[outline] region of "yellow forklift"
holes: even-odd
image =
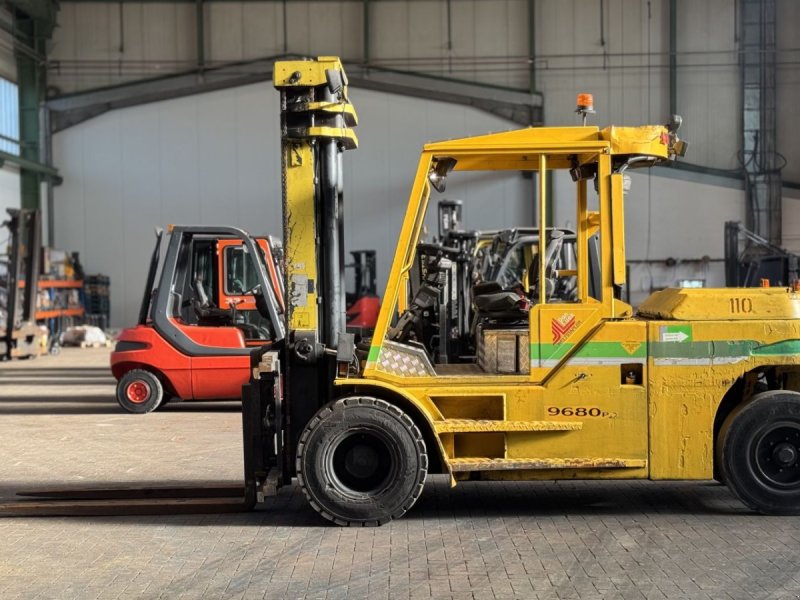
[[[532,128],[428,144],[422,149],[375,331],[370,339],[357,339],[345,330],[342,152],[356,147],[356,115],[347,95],[347,79],[337,58],[276,62],[273,81],[280,92],[287,334],[278,344],[252,351],[250,382],[243,387],[244,486],[146,490],[146,502],[100,503],[96,489],[60,496],[61,505],[32,502],[27,510],[38,514],[97,513],[235,510],[247,509],[296,478],[311,506],[329,521],[346,526],[380,525],[405,514],[419,497],[429,473],[446,474],[454,485],[463,480],[644,479],[712,479],[722,480],[745,505],[769,515],[800,513],[800,294],[797,287],[733,289],[666,289],[651,296],[635,311],[620,298],[625,281],[624,192],[627,171],[666,163],[687,149],[677,135],[678,117],[666,125],[600,128],[592,126]],[[448,179],[484,172],[531,172],[538,175],[538,222],[547,223],[548,172],[561,170],[573,177],[575,201],[574,266],[558,262],[566,236],[548,228],[525,255],[526,269],[519,286],[471,290],[477,316],[473,362],[442,363],[414,332],[438,299],[448,262],[431,252],[421,281],[411,295],[410,276],[431,195],[443,192]],[[27,493],[34,498],[59,497],[46,490]],[[17,504],[0,512],[23,512]]]
[[[340,63],[335,58],[277,63],[273,79],[281,94],[288,327],[285,348],[253,353],[253,379],[245,392],[266,426],[252,448],[261,454],[254,487],[273,489],[296,478],[311,505],[324,517],[341,525],[378,525],[401,516],[414,505],[429,473],[446,473],[453,480],[655,479],[721,479],[747,506],[765,513],[787,514],[800,512],[800,296],[794,288],[732,289],[668,289],[654,294],[635,311],[620,298],[625,283],[624,190],[628,171],[666,163],[687,149],[677,135],[679,117],[664,126],[532,128],[428,144],[422,150],[374,336],[358,345],[344,331],[341,283],[342,151],[356,146],[355,116]],[[413,297],[409,297],[409,277],[431,195],[443,192],[448,179],[478,172],[536,172],[538,222],[547,222],[548,171],[567,171],[574,182],[576,260],[573,269],[560,268],[557,261],[565,238],[553,229],[538,237],[521,288],[472,290],[477,313],[476,358],[472,363],[436,363],[434,352],[413,334],[420,319],[437,301],[446,264],[434,254]],[[599,285],[590,285],[589,247],[599,245]],[[574,293],[559,294],[567,285]]]

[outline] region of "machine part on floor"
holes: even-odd
[[[740,222],[730,221],[725,223],[725,270],[727,287],[757,287],[762,285],[762,280],[768,279],[770,286],[778,287],[792,286],[798,279],[800,263],[800,257],[777,246],[746,228]]]
[[[280,366],[277,352],[264,352],[258,367],[260,376],[257,386],[246,386],[242,398],[243,464],[243,484],[217,483],[204,483],[198,486],[154,485],[140,484],[102,488],[54,488],[22,490],[17,493],[21,500],[14,502],[0,503],[0,517],[49,516],[103,516],[224,513],[249,511],[266,498],[277,493],[278,471],[268,468],[268,457],[283,452],[281,441],[282,421],[276,420],[267,399],[277,396],[276,390],[268,391],[264,387],[270,385],[282,390]]]
[[[4,358],[32,358],[41,354],[46,350],[44,339],[46,331],[35,322],[41,255],[41,214],[40,210],[14,209],[7,209],[9,217],[2,225],[9,231],[9,251],[3,288],[6,301],[6,320],[0,333],[0,350]]]
[[[242,397],[242,415],[244,463],[244,484],[218,483],[182,486],[144,483],[124,486],[81,488],[52,488],[21,490],[17,494],[21,499],[15,502],[0,503],[0,517],[53,516],[100,516],[209,514],[250,511],[271,492],[264,487],[272,480],[268,471],[264,476],[264,450],[272,440],[266,439],[264,424],[267,420],[266,407],[261,399],[267,394]],[[263,380],[279,381],[279,374],[264,367]]]
[[[171,397],[186,400],[237,399],[241,397],[241,386],[249,380],[250,355],[251,348],[280,342],[284,334],[284,293],[280,275],[281,267],[272,250],[280,245],[268,237],[254,238],[242,230],[228,227],[171,226],[166,258],[157,283],[156,276],[161,259],[162,231],[158,232],[144,291],[137,326],[122,330],[111,358],[112,373],[118,381],[117,400],[121,407],[130,413],[147,413],[165,404]]]

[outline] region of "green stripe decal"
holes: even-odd
[[[790,340],[764,345],[752,340],[723,340],[699,342],[688,341],[672,342],[651,341],[649,345],[651,358],[699,359],[704,358],[730,358],[754,356],[789,356],[800,355],[800,340]],[[574,358],[625,358],[642,359],[647,358],[647,344],[643,343],[629,352],[620,342],[587,342],[574,354]],[[533,344],[529,345],[531,361],[550,360],[561,360],[574,348],[573,343],[554,344]]]
[[[576,352],[576,357],[597,358],[646,358],[647,354],[647,344],[643,342],[636,347],[632,347],[627,350],[621,342],[589,342]]]
[[[650,353],[653,358],[704,358],[715,357],[719,358],[749,356],[758,343],[751,341],[718,341],[696,342],[686,341],[682,342],[650,342]]]
[[[647,344],[643,342],[636,347],[632,346],[627,349],[622,343],[611,341],[599,341],[584,343],[574,356],[576,358],[635,358],[644,359],[647,355]],[[551,344],[535,344],[530,344],[530,356],[532,360],[559,360],[565,357],[574,347],[573,343]]]
[[[367,362],[376,362],[380,353],[380,346],[371,346],[368,353]]]
[[[800,356],[800,340],[786,340],[770,344],[762,345],[755,341],[725,340],[699,342],[687,341],[665,342],[653,341],[649,343],[651,357],[655,359],[681,359],[732,358],[754,356]],[[580,359],[647,359],[648,344],[643,342],[636,347],[631,345],[626,349],[623,343],[611,341],[593,341],[582,345],[572,357]],[[543,360],[562,360],[574,347],[574,343],[550,344],[542,344],[530,343],[530,358],[533,363]],[[378,362],[381,346],[371,346],[367,358],[368,362]]]
[[[800,340],[786,340],[781,342],[759,346],[753,349],[752,354],[757,355],[765,355],[769,356],[778,355],[791,355],[800,354]]]

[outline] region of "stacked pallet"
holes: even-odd
[[[86,275],[84,279],[84,290],[85,320],[86,324],[96,326],[104,330],[108,329],[110,310],[110,277],[103,275]]]

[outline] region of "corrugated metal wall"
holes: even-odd
[[[16,63],[14,57],[12,36],[9,32],[12,28],[12,19],[10,11],[4,7],[0,7],[0,77],[14,81],[16,78]]]
[[[663,122],[668,116],[668,0],[536,0],[536,81],[545,98],[545,118],[548,124],[574,123],[575,94],[581,90],[595,93],[598,123]],[[528,0],[452,0],[450,27],[443,0],[370,0],[369,61],[374,64],[524,89],[529,88]],[[122,3],[62,2],[51,55],[54,65],[51,82],[66,92],[191,69],[196,65],[195,6],[191,3],[126,2]],[[728,169],[737,168],[740,121],[736,43],[736,3],[731,0],[678,1],[678,111],[684,116],[685,136],[692,141],[690,161],[705,166]],[[258,58],[289,52],[314,55],[331,53],[357,62],[363,61],[363,1],[297,0],[266,2],[208,2],[205,6],[205,51],[207,65]],[[800,90],[796,34],[800,18],[800,3],[795,0],[779,0],[779,120],[788,125],[795,120],[795,100]],[[785,177],[800,182],[800,140],[786,134],[780,141],[780,149],[790,160]],[[285,5],[288,36],[283,32]]]
[[[281,235],[278,94],[266,83],[114,111],[54,135],[54,158],[65,183],[55,189],[55,238],[57,247],[80,252],[86,271],[108,273],[112,279],[112,323],[117,326],[134,322],[156,227],[172,223],[227,224],[243,226],[252,232]],[[378,253],[379,287],[384,286],[422,144],[426,141],[511,128],[504,120],[470,108],[356,89],[351,93],[361,121],[358,130],[361,148],[346,155],[346,244],[349,249],[375,248]],[[467,225],[490,227],[532,223],[530,180],[513,173],[498,180],[482,178],[461,186],[451,186],[445,197],[465,199]],[[428,222],[430,231],[435,233],[435,210]]]
[[[800,96],[800,21],[800,2],[793,0],[778,0],[776,4],[777,18],[777,47],[783,51],[779,53],[776,74],[777,95],[776,100],[776,117],[778,125],[777,149],[786,159],[787,163],[782,172],[783,180],[800,182],[800,130],[797,126],[798,116],[798,105],[797,100]],[[796,244],[800,248],[799,226],[792,228],[791,236]],[[800,191],[792,191],[789,195],[798,198]]]

